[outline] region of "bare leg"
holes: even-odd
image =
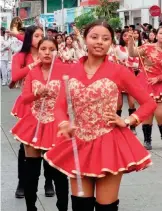
[[[41,150],[38,150],[30,146],[26,145],[24,145],[25,151],[25,156],[28,157],[41,157]]]
[[[92,178],[88,177],[84,177],[83,179],[82,177],[82,185],[84,193],[84,197],[93,197],[94,195],[95,180]],[[70,179],[71,187],[72,195],[78,196],[76,195],[78,195],[77,180],[72,178]]]
[[[103,178],[99,179],[97,179],[96,184],[96,201],[100,204],[110,204],[118,200],[118,195],[121,181],[123,174],[124,173],[120,173],[117,175],[113,175],[109,173],[108,175]]]
[[[83,197],[79,197],[77,196],[78,194],[77,181],[76,179],[72,179],[70,180],[71,184],[72,194],[71,199],[72,197],[72,210],[75,211],[93,211],[94,209],[95,203],[94,192],[94,188],[95,180],[93,178],[85,177],[82,179],[82,183],[84,194],[84,196]]]
[[[158,103],[157,105],[157,109],[155,111],[155,117],[157,121],[158,125],[162,125],[162,103]]]
[[[130,109],[135,109],[135,101],[133,97],[129,95],[127,95],[128,103]]]

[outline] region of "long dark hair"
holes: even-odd
[[[86,38],[91,29],[95,27],[96,26],[102,26],[108,29],[111,35],[113,41],[114,39],[114,32],[112,28],[107,22],[108,21],[102,20],[96,20],[98,21],[94,21],[94,22],[89,24],[85,27],[84,34],[83,33],[84,38]]]
[[[128,33],[128,30],[124,29],[124,31],[123,29],[120,36],[119,45],[120,45],[124,47],[126,46],[126,44],[123,38],[124,33]]]
[[[56,42],[57,40],[58,39],[56,38],[61,37],[62,39],[63,42],[63,37],[62,34],[57,34],[55,37]]]
[[[157,35],[159,32],[161,28],[162,30],[162,25],[159,25],[161,26],[157,29],[156,33],[157,31]],[[161,23],[162,23],[162,22],[161,21]]]
[[[136,31],[138,34],[139,35],[138,40],[138,47],[142,45],[142,41],[140,31],[137,29],[135,29],[134,32]]]
[[[157,33],[158,32],[152,31],[150,31],[148,35],[148,42],[151,43],[156,43],[157,41],[156,37]],[[154,40],[152,42],[149,37],[150,33],[153,33],[155,36]]]
[[[34,32],[38,29],[42,29],[41,30],[43,29],[37,26],[33,25],[28,27],[27,27],[25,31],[25,35],[22,48],[20,52],[27,53],[29,53],[32,45],[32,40]]]
[[[69,36],[66,36],[65,41],[65,48],[67,46],[66,42],[68,38],[71,38],[73,42],[73,37],[71,35],[67,35]]]

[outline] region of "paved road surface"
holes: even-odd
[[[153,130],[153,146],[152,157],[154,164],[152,167],[142,172],[129,174],[124,176],[121,187],[120,192],[120,211],[162,211],[162,140],[160,140],[160,135],[157,127],[155,122]],[[17,184],[17,154],[19,146],[19,143],[14,140],[9,131],[16,121],[10,114],[11,108],[15,100],[19,93],[19,90],[10,90],[6,87],[2,87],[1,120],[1,147],[2,151],[1,170],[2,175],[1,180],[2,196],[1,201],[2,211],[26,211],[25,207],[25,203],[24,199],[15,199],[14,195]],[[38,204],[39,211],[55,211],[57,210],[55,205],[56,201],[56,197],[52,198],[45,198],[43,186],[44,186],[44,178],[42,175],[40,179],[38,197],[39,197]],[[141,131],[141,127],[139,125],[138,132],[138,136],[142,141],[143,137]],[[127,114],[127,106],[125,106],[124,113]],[[69,211],[71,211],[71,201],[69,207]]]

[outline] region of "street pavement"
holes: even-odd
[[[155,121],[154,121],[153,132],[153,149],[151,153],[154,165],[144,171],[124,175],[120,191],[120,211],[162,211],[162,140],[160,140],[160,134]],[[17,184],[17,155],[19,147],[19,143],[15,140],[9,132],[12,127],[16,122],[16,119],[11,116],[10,112],[14,102],[19,93],[19,90],[9,90],[8,87],[2,87],[1,92],[2,92],[1,103],[1,211],[26,211],[25,207],[25,203],[24,199],[17,199],[14,197],[15,191]],[[56,211],[57,209],[55,205],[56,203],[56,197],[48,198],[44,197],[44,183],[43,170],[40,178],[37,204],[38,206],[38,211]],[[139,139],[142,141],[143,137],[140,125],[137,130]],[[127,117],[127,104],[125,103],[123,115]],[[71,201],[69,204],[69,211],[71,211]]]

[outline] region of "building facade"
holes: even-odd
[[[64,8],[69,8],[76,7],[78,6],[78,2],[80,1],[76,0],[44,0],[44,13],[53,13],[54,11],[62,9],[62,1],[64,4]]]
[[[132,0],[120,0],[120,9],[118,10],[120,18],[123,24],[123,26],[133,24],[135,25],[139,23],[148,23],[152,24],[155,28],[157,28],[159,24],[159,17],[152,17],[150,14],[149,10],[151,6],[156,5],[161,7],[161,13],[162,11],[162,0],[136,0],[138,1]]]

